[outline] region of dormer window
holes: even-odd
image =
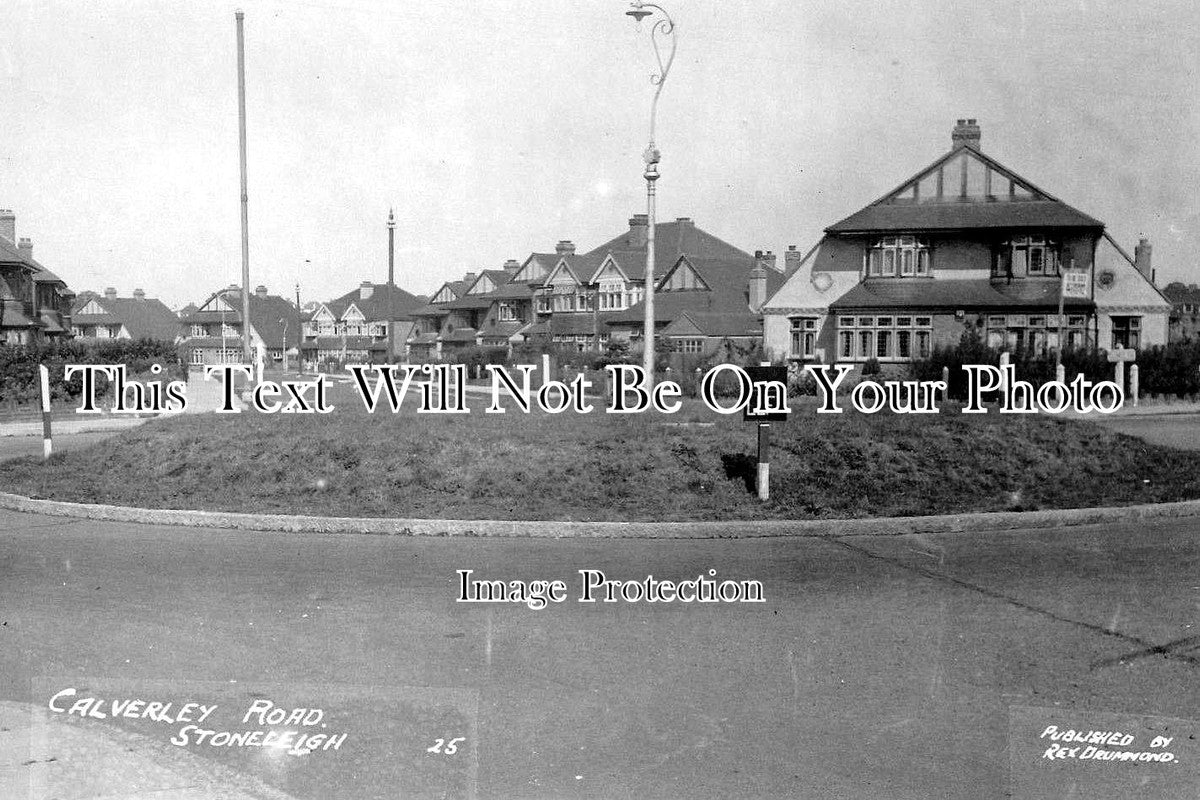
[[[866,276],[871,277],[927,277],[931,274],[929,245],[927,240],[913,236],[895,236],[878,239],[869,247],[866,256]]]
[[[1062,259],[1059,243],[1043,235],[1013,236],[999,245],[993,260],[992,277],[1009,279],[1029,277],[1058,276]]]

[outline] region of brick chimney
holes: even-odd
[[[104,297],[107,299],[112,300],[117,298],[117,290],[113,287],[109,287],[104,290]]]
[[[263,298],[267,297],[268,293],[268,288],[264,285],[258,285],[255,289],[255,295],[258,297]]]
[[[1134,260],[1135,266],[1147,279],[1152,280],[1153,276],[1151,259],[1152,253],[1152,246],[1147,238],[1141,237],[1134,251]]]
[[[635,248],[645,247],[648,234],[648,214],[634,214],[629,221],[629,230],[628,243],[630,247]]]
[[[767,284],[767,265],[775,263],[773,254],[756,251],[752,270],[750,270],[748,300],[751,311],[756,313],[760,311],[766,300]]]
[[[788,245],[788,249],[784,254],[784,269],[786,273],[791,273],[800,264],[802,257],[802,253],[798,250],[796,244]]]
[[[145,298],[145,294],[144,289],[138,288],[134,290],[133,295],[134,299],[142,302]]]
[[[364,281],[360,284],[359,295],[360,300],[366,300],[371,298],[374,292],[374,285],[369,281]]]
[[[514,259],[507,259],[503,266],[503,270],[510,275],[515,274],[520,268],[520,263]]]
[[[473,272],[464,273],[463,280],[465,284],[465,288],[468,290],[475,281],[477,277],[477,273]]]
[[[569,240],[560,240],[556,245],[556,253],[560,256],[574,255],[576,249],[574,243]]]
[[[20,237],[18,244],[18,249],[21,256],[28,260],[32,260],[32,253],[33,247],[31,239],[27,237]]]
[[[981,130],[975,118],[959,119],[952,132],[952,147],[956,149],[968,145],[980,150],[981,144]]]
[[[11,243],[15,244],[17,240],[15,229],[15,216],[11,209],[0,209],[0,236],[6,239]]]

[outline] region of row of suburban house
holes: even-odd
[[[959,120],[952,132],[950,151],[866,207],[827,227],[819,242],[805,252],[789,246],[780,265],[774,253],[739,249],[683,218],[656,225],[655,334],[677,352],[712,356],[722,349],[761,343],[769,356],[797,361],[902,362],[927,355],[935,345],[956,343],[965,332],[975,332],[992,346],[1051,348],[1063,346],[1144,347],[1194,335],[1200,327],[1200,295],[1195,285],[1171,284],[1161,293],[1155,286],[1150,244],[1143,238],[1131,253],[1114,241],[1100,221],[1064,203],[984,153],[976,120]],[[427,298],[369,280],[339,298],[303,308],[259,286],[250,297],[250,340],[277,359],[296,354],[307,363],[451,359],[466,347],[511,347],[538,341],[583,349],[600,349],[619,341],[641,349],[648,220],[636,213],[623,230],[598,246],[582,251],[570,242],[446,282]],[[0,340],[16,343],[52,336],[177,338],[194,365],[241,360],[242,306],[240,287],[221,289],[178,315],[140,293],[121,299],[111,290],[74,297],[63,282],[32,259],[31,244],[16,241],[12,214],[0,211]],[[1060,309],[1059,289],[1064,269],[1088,275],[1087,295],[1067,298]]]

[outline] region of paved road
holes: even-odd
[[[1056,531],[747,541],[423,540],[375,536],[263,534],[70,521],[0,511],[0,701],[45,704],[66,687],[110,701],[133,698],[221,703],[221,724],[240,731],[248,705],[264,698],[292,707],[322,707],[329,730],[350,732],[342,751],[274,758],[243,750],[168,745],[178,725],[130,721],[122,731],[160,744],[163,758],[187,752],[301,798],[459,797],[499,798],[728,797],[879,798],[1003,798],[1010,784],[1011,709],[1033,707],[1038,721],[1081,728],[1085,710],[1199,719],[1200,538],[1194,521]],[[577,569],[601,569],[610,577],[684,579],[713,568],[722,577],[763,581],[765,604],[713,605],[578,604]],[[571,600],[545,608],[456,604],[456,569],[493,579],[565,579]],[[112,722],[74,721],[104,732]]]
[[[1153,444],[1190,450],[1200,450],[1200,414],[1169,414],[1153,416],[1123,416],[1097,417],[1094,421],[1113,430],[1140,438]]]

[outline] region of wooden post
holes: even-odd
[[[770,466],[769,462],[770,432],[770,423],[758,423],[758,454],[757,477],[757,493],[760,500],[765,501],[769,499],[769,480]]]
[[[48,368],[44,365],[39,365],[41,402],[43,430],[43,460],[49,459],[52,453],[51,410],[51,405]]]
[[[942,371],[942,380],[946,388],[944,390],[942,400],[945,403],[948,399],[950,376],[950,371],[948,366],[943,366]]]
[[[1137,408],[1139,397],[1139,368],[1136,363],[1131,365],[1129,372],[1130,376],[1130,392],[1132,399],[1132,405]]]

